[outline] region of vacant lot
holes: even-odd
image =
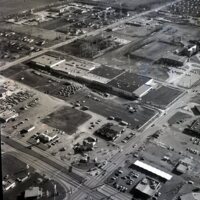
[[[180,112],[178,112],[172,116],[168,121],[169,124],[172,125],[178,123],[179,123],[179,124],[184,122],[185,121],[189,119],[191,119],[192,116],[186,113]]]
[[[147,60],[154,61],[158,60],[164,56],[169,52],[173,52],[176,48],[177,50],[177,46],[173,46],[173,45],[162,42],[152,42],[154,43],[150,43],[135,51],[130,53],[131,57],[136,58],[143,59]]]
[[[98,36],[94,36],[82,39],[77,40],[74,42],[63,46],[58,48],[58,50],[75,56],[88,59],[92,59],[103,53],[107,52],[106,51],[114,49],[118,47],[119,45],[119,43],[115,41],[114,42],[114,38],[109,36],[110,35],[96,35]]]
[[[61,108],[55,112],[52,113],[42,120],[43,123],[47,124],[52,127],[65,131],[66,133],[70,135],[74,133],[77,130],[78,126],[79,126],[91,118],[91,116],[90,115],[72,108],[68,107],[63,107]]]

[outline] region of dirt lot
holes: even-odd
[[[172,125],[178,123],[176,124],[183,123],[185,121],[186,121],[192,117],[192,116],[186,113],[180,112],[178,112],[172,116],[168,121],[169,124]]]
[[[91,118],[91,116],[90,115],[72,108],[68,107],[63,107],[58,110],[52,113],[42,120],[43,123],[47,124],[52,127],[65,131],[66,133],[70,135],[74,133],[77,129],[78,125],[79,126]]]
[[[142,48],[130,53],[130,56],[134,58],[137,57],[141,59],[146,59],[152,61],[156,61],[158,60],[167,54],[167,52],[172,52],[178,48],[177,46],[173,46],[173,45],[161,42],[153,42],[148,44],[143,47]]]

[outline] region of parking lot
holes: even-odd
[[[165,109],[176,100],[184,93],[182,91],[176,88],[169,87],[165,86],[161,86],[161,87],[152,90],[146,95],[142,98],[143,102],[147,103],[148,104],[152,105],[159,108]]]

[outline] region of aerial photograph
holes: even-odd
[[[1,191],[3,200],[200,200],[200,0],[0,0],[0,118],[1,162],[0,166],[1,176]]]

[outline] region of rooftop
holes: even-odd
[[[39,187],[32,187],[26,190],[25,191],[24,197],[27,198],[29,198],[38,197],[42,195],[42,192]]]
[[[152,166],[138,160],[136,161],[135,161],[134,165],[143,169],[156,175],[162,178],[167,180],[171,180],[172,179],[172,175],[169,174],[154,167],[152,167]]]
[[[148,177],[143,178],[136,186],[135,189],[139,191],[148,196],[152,196],[158,191],[160,187],[160,183],[157,181]]]
[[[135,74],[136,73],[125,72],[116,78],[110,81],[108,84],[116,88],[127,91],[128,92],[133,92],[144,84],[148,84],[149,81],[152,81],[152,79],[147,77]]]
[[[32,60],[32,62],[40,66],[47,67],[53,67],[62,63],[65,62],[65,59],[58,58],[51,56],[47,55],[43,55],[41,56],[40,56]]]

